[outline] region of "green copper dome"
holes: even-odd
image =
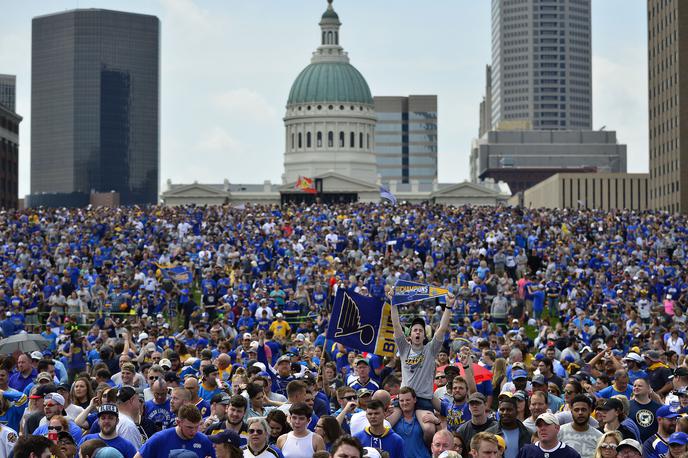
[[[374,104],[369,87],[361,73],[351,64],[343,62],[317,62],[309,65],[299,74],[292,86],[287,104],[314,103],[320,102],[327,103],[335,103],[340,102],[353,103]]]
[[[323,19],[334,19],[338,21],[339,19],[338,15],[333,9],[329,8],[323,13],[322,18]]]

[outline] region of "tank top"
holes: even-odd
[[[289,432],[282,448],[282,453],[285,458],[311,458],[314,452],[313,445],[313,437],[314,433],[308,430],[308,435],[304,437],[296,437],[293,432]]]

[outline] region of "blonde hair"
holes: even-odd
[[[506,374],[506,360],[503,358],[497,358],[494,363],[492,370],[493,375],[492,382],[494,384],[501,379],[503,380]],[[495,389],[499,389],[501,387],[495,387]]]
[[[600,446],[605,442],[606,438],[613,437],[618,445],[622,441],[623,437],[619,431],[611,431],[603,434],[598,440],[596,446],[594,458],[602,458],[602,454]]]

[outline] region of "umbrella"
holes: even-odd
[[[0,354],[11,354],[18,350],[25,353],[36,351],[40,351],[48,347],[50,342],[39,334],[28,334],[22,333],[0,340]]]

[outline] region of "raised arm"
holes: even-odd
[[[444,309],[442,317],[438,328],[435,334],[435,339],[441,342],[444,340],[445,333],[449,330],[449,325],[451,318],[452,310],[454,303],[455,299],[453,294],[449,293],[447,295],[447,303]]]
[[[404,338],[404,333],[403,329],[401,325],[400,318],[398,310],[396,306],[392,305],[391,308],[391,316],[395,338]],[[391,305],[392,299],[392,289],[388,284],[385,288],[385,294]]]

